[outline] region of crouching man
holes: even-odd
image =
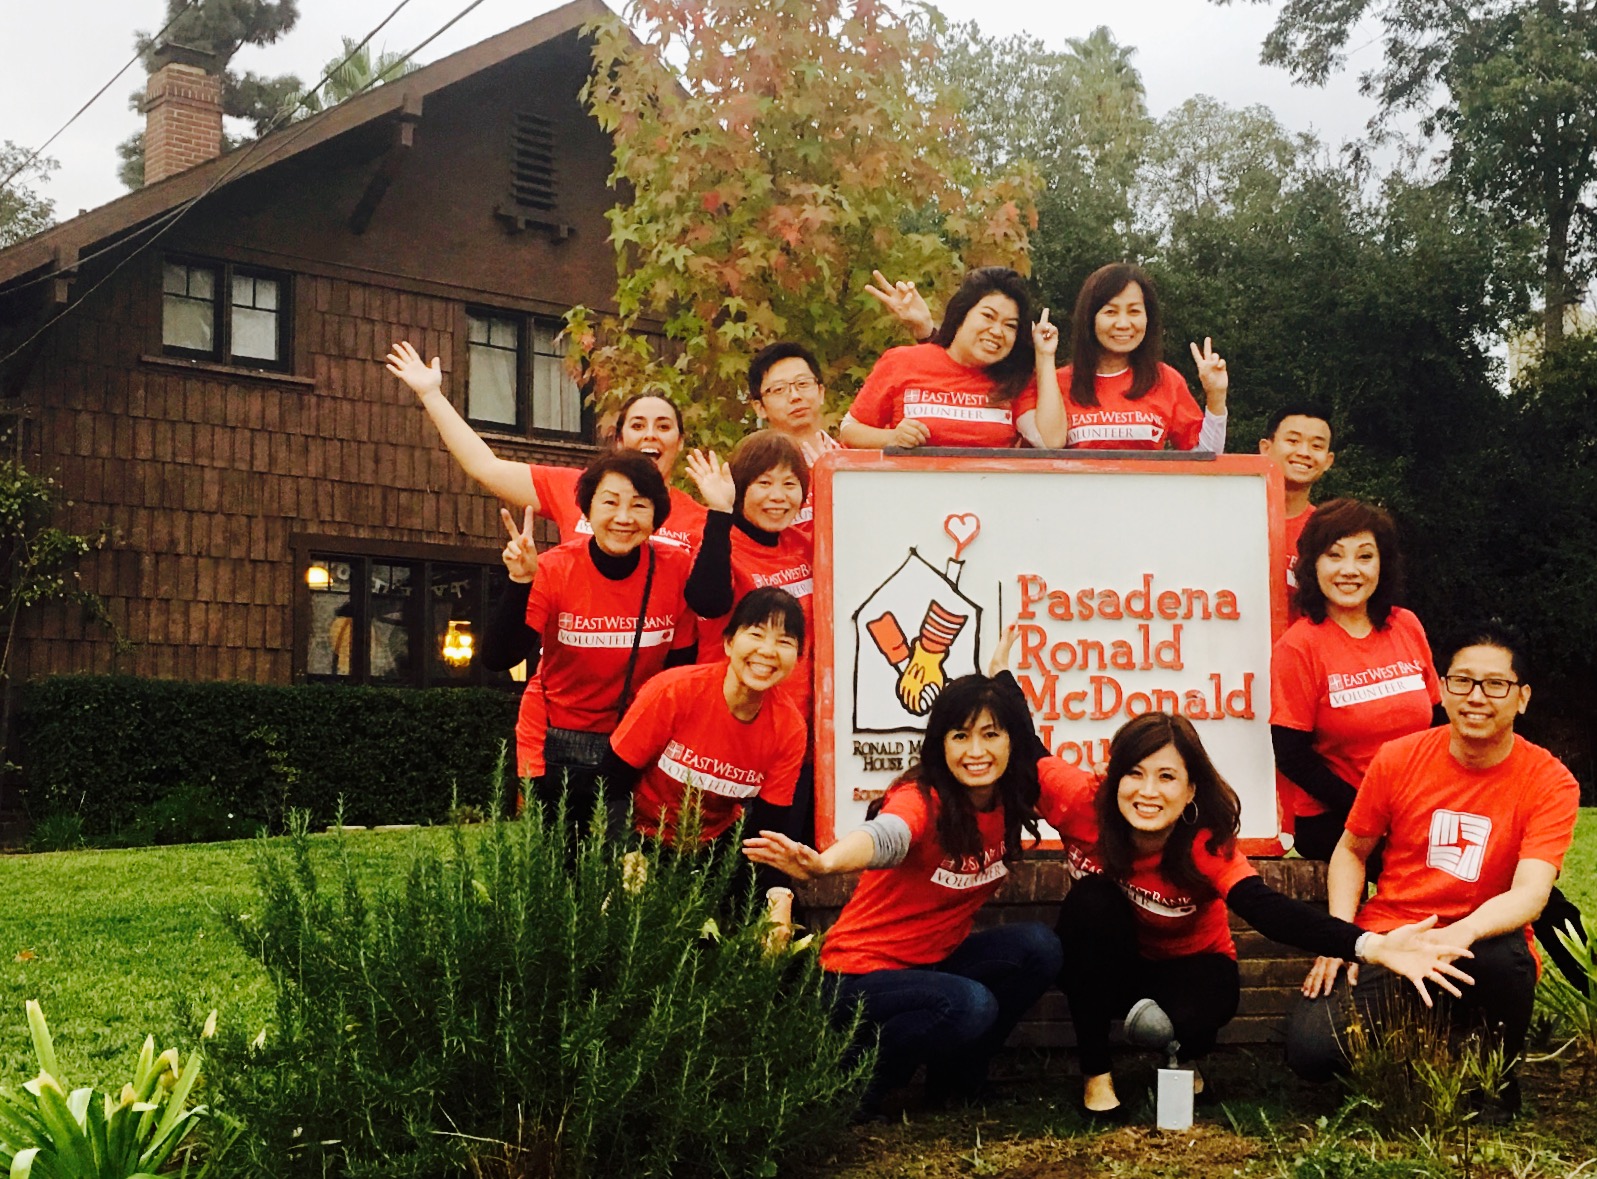
[[[1495,621],[1468,632],[1455,644],[1441,684],[1449,725],[1388,742],[1370,764],[1328,868],[1329,912],[1378,933],[1436,912],[1452,943],[1470,947],[1473,956],[1457,963],[1474,981],[1460,985],[1461,997],[1441,996],[1452,1023],[1500,1038],[1506,1060],[1517,1060],[1529,1025],[1538,971],[1528,929],[1545,907],[1572,837],[1579,801],[1579,787],[1569,770],[1552,754],[1513,733],[1531,695],[1519,635]],[[1333,988],[1344,962],[1321,957],[1310,972],[1288,1026],[1287,1061],[1305,1079],[1324,1080],[1347,1066],[1347,1031],[1356,1014],[1373,1036],[1398,1013],[1404,983],[1379,968],[1345,964],[1348,987]],[[1511,1074],[1494,1110],[1500,1116],[1518,1113],[1520,1088]],[[1384,840],[1384,854],[1373,897],[1366,901],[1366,861]]]

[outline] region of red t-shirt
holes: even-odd
[[[864,382],[849,411],[849,416],[866,427],[893,429],[909,416],[925,423],[931,435],[925,445],[945,447],[1012,447],[1020,442],[1015,423],[1025,412],[1036,409],[1036,384],[1030,382],[1014,400],[1000,405],[990,401],[996,383],[986,370],[956,364],[943,347],[934,343],[887,349]]]
[[[555,523],[561,543],[592,535],[592,528],[578,506],[576,488],[582,469],[571,467],[530,464],[534,488],[539,501],[539,514]],[[705,507],[677,488],[668,486],[671,510],[666,522],[655,531],[652,538],[655,542],[684,548],[690,552],[697,552],[708,512]]]
[[[1431,727],[1434,706],[1440,702],[1440,687],[1425,633],[1416,616],[1406,609],[1393,608],[1384,627],[1356,639],[1330,618],[1317,624],[1304,617],[1291,627],[1273,648],[1271,724],[1314,734],[1313,748],[1339,777],[1356,787],[1382,743]],[[1293,816],[1324,814],[1323,805],[1282,778],[1288,788]]]
[[[1008,872],[1004,861],[1004,815],[1001,807],[976,815],[983,849],[980,860],[966,858],[958,862],[946,855],[937,840],[935,799],[929,805],[914,782],[893,786],[886,796],[881,813],[899,816],[909,827],[912,847],[904,861],[892,868],[865,871],[838,919],[824,939],[820,958],[824,970],[847,974],[920,967],[943,961],[969,935],[976,911],[995,892]]]
[[[813,548],[810,539],[789,526],[778,533],[776,546],[762,545],[734,524],[731,536],[731,568],[734,605],[754,589],[769,586],[781,587],[797,599],[804,614],[806,638],[796,667],[777,690],[793,703],[808,722],[813,706],[813,676],[810,655],[814,640],[814,597]],[[698,631],[698,662],[717,662],[725,659],[724,632],[728,616],[700,620]]]
[[[776,806],[790,805],[808,742],[806,723],[793,706],[773,695],[764,701],[756,718],[746,723],[734,717],[725,700],[726,660],[719,663],[669,669],[648,681],[611,737],[611,749],[628,764],[644,769],[634,795],[634,824],[642,834],[673,837],[690,787],[697,787],[701,814],[701,838],[707,842],[729,829],[741,815],[743,801],[757,796]]]
[[[1233,842],[1216,855],[1208,850],[1210,833],[1200,829],[1192,847],[1193,863],[1210,888],[1198,896],[1169,880],[1161,869],[1161,851],[1135,859],[1129,879],[1116,882],[1132,904],[1139,954],[1146,959],[1161,960],[1211,952],[1237,958],[1224,898],[1239,881],[1257,874]],[[1106,873],[1095,851],[1099,831],[1093,802],[1095,793],[1081,784],[1085,773],[1054,757],[1040,759],[1038,767],[1042,789],[1038,812],[1059,831],[1067,854],[1067,868],[1073,878]]]
[[[542,553],[528,603],[527,624],[542,635],[542,655],[537,677],[545,701],[548,725],[587,732],[611,733],[618,723],[617,706],[633,644],[650,557],[645,551],[632,575],[613,582],[599,572],[588,552],[589,539],[578,539]],[[669,650],[691,646],[696,636],[695,619],[682,597],[692,560],[684,548],[654,545],[656,567],[632,682],[633,695],[663,668]]]
[[[1482,771],[1465,767],[1450,754],[1451,726],[1443,726],[1387,743],[1371,762],[1345,827],[1362,838],[1385,838],[1382,867],[1374,896],[1360,909],[1355,923],[1379,933],[1436,914],[1443,926],[1466,916],[1484,902],[1509,890],[1520,859],[1536,859],[1560,868],[1571,841],[1579,805],[1579,785],[1568,769],[1550,752],[1517,736],[1507,759]]]
[[[1302,615],[1297,604],[1296,593],[1298,585],[1296,570],[1298,558],[1298,542],[1307,523],[1315,510],[1311,504],[1302,512],[1285,520],[1284,536],[1286,551],[1285,584],[1288,608],[1288,625],[1295,623]]]
[[[1161,450],[1168,440],[1177,450],[1193,450],[1197,445],[1204,416],[1181,373],[1161,362],[1158,381],[1146,394],[1134,400],[1126,398],[1134,380],[1132,370],[1095,378],[1096,406],[1080,406],[1070,399],[1071,365],[1060,369],[1057,374],[1069,417],[1068,449]]]
[[[816,485],[813,475],[809,483],[804,504],[787,528],[812,546],[814,532],[813,507]],[[840,449],[841,444],[823,431],[817,431],[810,440],[801,446],[805,460],[812,467],[821,456],[833,450]]]

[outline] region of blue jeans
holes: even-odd
[[[972,933],[947,958],[929,967],[830,975],[840,1016],[845,1018],[859,1005],[869,1031],[874,1030],[878,1047],[876,1069],[863,1104],[870,1109],[885,1090],[907,1084],[919,1064],[927,1064],[927,1093],[933,1099],[974,1095],[985,1080],[989,1063],[1021,1018],[1051,986],[1063,963],[1058,936],[1041,923],[1026,922],[992,927]]]

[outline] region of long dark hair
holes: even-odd
[[[1026,755],[1024,742],[1032,726],[1031,718],[987,676],[977,674],[961,677],[947,684],[936,698],[928,715],[920,761],[894,781],[889,790],[914,784],[936,816],[938,841],[948,857],[980,859],[983,851],[976,810],[970,799],[970,790],[954,777],[943,754],[948,733],[972,725],[983,712],[989,713],[1012,740],[1009,764],[995,787],[1004,818],[1004,861],[1019,858],[1023,830],[1038,839],[1036,803],[1040,794],[1035,759]],[[867,813],[873,818],[881,806],[878,800]]]
[[[1141,761],[1167,746],[1173,746],[1182,759],[1195,792],[1196,821],[1189,823],[1184,817],[1176,822],[1164,845],[1161,861],[1162,873],[1180,887],[1199,895],[1212,890],[1194,864],[1192,851],[1198,832],[1208,831],[1208,853],[1221,856],[1234,843],[1240,828],[1240,801],[1213,765],[1193,725],[1184,717],[1152,711],[1130,721],[1117,731],[1111,742],[1108,766],[1094,800],[1099,829],[1098,854],[1109,876],[1122,881],[1130,878],[1136,855],[1132,829],[1119,810],[1118,792],[1121,780]]]
[[[1322,504],[1309,518],[1299,538],[1298,548],[1296,600],[1300,611],[1316,623],[1323,623],[1327,615],[1327,604],[1315,568],[1319,558],[1338,541],[1361,532],[1370,531],[1375,541],[1381,564],[1377,584],[1366,604],[1366,612],[1376,630],[1386,627],[1391,613],[1403,600],[1404,572],[1396,525],[1392,517],[1380,507],[1352,498],[1338,498]]]
[[[1089,276],[1080,290],[1072,318],[1070,400],[1078,405],[1097,406],[1095,380],[1103,349],[1097,338],[1095,320],[1098,311],[1133,282],[1142,288],[1148,328],[1142,341],[1129,357],[1134,380],[1126,399],[1136,400],[1148,393],[1158,382],[1162,355],[1162,319],[1157,291],[1150,276],[1139,267],[1128,263],[1116,263],[1102,267]]]
[[[986,368],[986,372],[996,383],[990,400],[995,404],[1001,404],[1014,399],[1033,377],[1034,355],[1030,332],[1032,315],[1030,295],[1022,278],[1015,270],[1002,267],[983,267],[969,271],[947,305],[942,323],[932,342],[946,349],[950,346],[969,313],[982,298],[995,293],[1008,297],[1017,305],[1018,323],[1014,346],[1006,357]]]

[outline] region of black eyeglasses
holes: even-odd
[[[1496,677],[1480,679],[1458,674],[1449,674],[1441,678],[1442,685],[1451,693],[1458,696],[1468,696],[1478,685],[1487,698],[1500,699],[1507,697],[1511,689],[1520,685],[1519,681]]]

